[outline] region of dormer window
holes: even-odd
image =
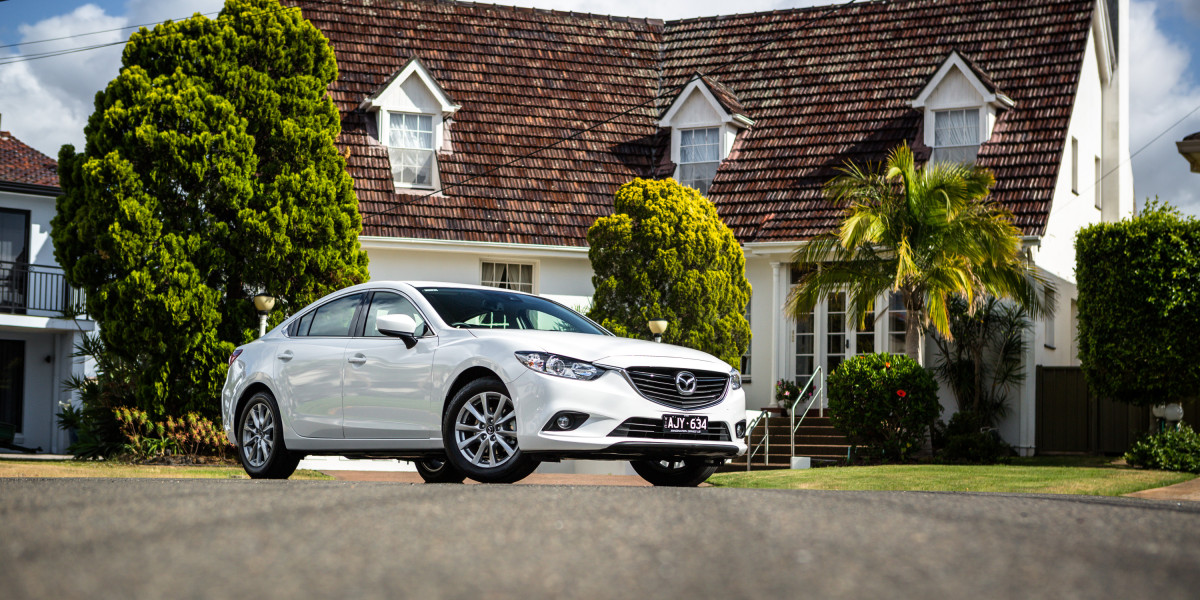
[[[450,117],[461,107],[453,102],[420,61],[414,57],[360,104],[360,109],[376,113],[377,118],[374,136],[386,148],[396,191],[437,189],[440,185],[437,164],[437,155],[452,152],[449,128]]]
[[[721,160],[720,145],[720,127],[681,130],[680,137],[679,183],[694,188],[703,194],[707,193]]]
[[[672,129],[670,160],[675,166],[673,177],[683,185],[691,187],[704,194],[708,193],[722,161],[729,156],[738,132],[754,124],[732,91],[710,77],[697,77],[687,84],[675,99],[659,123],[660,127]]]
[[[971,163],[975,161],[980,144],[979,109],[965,109],[963,110],[952,110],[934,111],[935,123],[932,161],[939,162]]]
[[[912,103],[913,107],[924,112],[923,144],[933,149],[931,162],[971,163],[976,160],[982,143],[987,142],[1002,110],[1014,107],[1014,102],[998,90],[988,75],[955,50],[945,60]]]
[[[387,142],[394,183],[399,186],[422,187],[433,187],[433,171],[435,166],[433,115],[387,112],[388,124]]]

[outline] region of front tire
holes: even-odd
[[[631,461],[632,468],[644,479],[655,486],[688,487],[695,487],[707,480],[717,470],[718,466],[710,464],[706,461],[701,459],[685,459],[681,460],[647,460]]]
[[[539,463],[523,454],[518,446],[515,405],[502,382],[494,377],[486,377],[470,382],[458,391],[450,402],[443,417],[442,430],[447,456],[453,467],[470,479],[483,483],[513,483],[531,474]]]
[[[447,460],[443,458],[426,458],[415,462],[416,469],[418,473],[426,483],[462,483],[466,477],[463,473],[459,471]]]
[[[269,392],[261,391],[250,398],[243,407],[238,420],[239,444],[238,453],[244,469],[252,479],[287,479],[296,469],[303,456],[288,451],[284,443],[281,420],[275,400]]]

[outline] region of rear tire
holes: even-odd
[[[647,460],[631,461],[632,468],[644,479],[655,486],[688,487],[695,487],[707,480],[717,470],[718,466],[709,464],[704,459],[685,459],[683,460]]]
[[[528,457],[518,448],[515,405],[503,383],[495,377],[485,377],[470,382],[457,392],[447,407],[442,422],[443,441],[448,458],[453,467],[470,479],[483,483],[514,483],[529,475],[537,468],[539,461]]]
[[[427,458],[421,460],[415,461],[416,470],[422,478],[425,483],[461,483],[465,480],[466,476],[455,468],[449,461],[444,458]]]
[[[261,391],[252,396],[243,407],[238,420],[238,454],[244,469],[252,479],[287,479],[295,470],[303,456],[287,450],[283,437],[282,423],[275,400],[269,392]]]

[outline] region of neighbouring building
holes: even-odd
[[[57,196],[61,194],[55,161],[21,142],[8,132],[0,131],[0,422],[12,425],[16,432],[14,444],[53,453],[64,453],[69,443],[68,434],[57,427],[57,417],[63,403],[73,401],[72,393],[64,389],[63,384],[69,377],[84,375],[83,360],[73,356],[80,337],[95,329],[95,323],[85,318],[68,318],[70,314],[82,312],[83,297],[65,283],[63,272],[55,260],[53,245],[49,235]]]
[[[342,117],[341,150],[347,155],[365,224],[361,242],[369,254],[373,279],[428,279],[510,287],[586,308],[593,292],[585,232],[597,217],[611,213],[613,191],[635,177],[672,177],[705,193],[741,242],[754,291],[750,308],[753,342],[743,361],[750,407],[767,405],[777,379],[805,380],[819,365],[827,372],[852,354],[903,349],[905,313],[891,298],[879,297],[876,318],[862,327],[846,317],[844,297],[834,293],[805,318],[793,321],[781,308],[795,276],[789,262],[797,247],[837,226],[842,210],[822,196],[822,187],[846,161],[881,161],[893,147],[907,141],[920,159],[974,160],[996,173],[993,197],[1011,211],[1036,264],[1059,285],[1057,315],[1031,329],[1025,385],[1016,393],[1000,433],[1025,454],[1035,448],[1034,365],[1077,365],[1073,236],[1080,226],[1130,215],[1133,204],[1128,149],[1127,0],[901,0],[666,21],[434,0],[286,0],[326,33],[338,57],[339,79],[329,88]],[[948,392],[942,396],[949,417],[955,402]]]

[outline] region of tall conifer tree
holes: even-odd
[[[339,113],[325,90],[338,74],[334,54],[325,37],[294,8],[283,8],[276,0],[229,0],[216,20],[201,16],[137,31],[126,46],[119,75],[98,95],[85,131],[86,147],[81,154],[68,144],[60,152],[61,195],[52,231],[56,255],[70,283],[88,292],[87,310],[98,323],[106,351],[135,366],[139,376],[131,391],[139,405],[158,414],[178,414],[189,409],[215,415],[230,351],[255,335],[257,318],[248,299],[261,291],[281,299],[271,323],[329,292],[367,279],[367,258],[356,240],[362,226],[351,179],[334,142],[340,131]]]

